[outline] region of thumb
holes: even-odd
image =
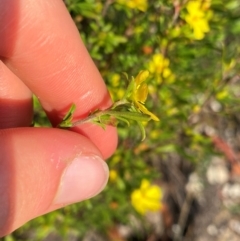
[[[0,130],[0,237],[5,235],[13,231],[28,221],[43,214],[75,202],[87,199],[99,193],[105,187],[108,177],[108,169],[106,163],[102,160],[101,155],[97,148],[86,138],[73,132],[58,129],[42,128],[17,128],[13,129]]]

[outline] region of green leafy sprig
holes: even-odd
[[[83,119],[73,122],[73,115],[76,108],[76,104],[73,104],[61,122],[57,127],[63,128],[67,128],[72,127],[86,123],[93,123],[99,125],[105,129],[107,125],[117,126],[120,121],[125,123],[130,127],[130,121],[136,122],[141,130],[142,140],[144,140],[146,136],[145,129],[142,122],[147,122],[151,120],[159,121],[158,117],[149,111],[145,106],[145,102],[147,98],[148,92],[148,87],[145,82],[148,77],[149,73],[145,70],[146,71],[140,71],[136,78],[132,77],[125,94],[121,100],[117,101],[111,106],[107,109],[103,110],[96,110],[87,117]]]

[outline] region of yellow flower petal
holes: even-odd
[[[193,34],[195,39],[198,40],[200,40],[204,38],[204,32],[203,32],[199,29],[198,28],[194,28]]]
[[[142,70],[142,72],[141,70],[137,76],[136,75],[135,82],[138,87],[143,81],[144,81],[148,78],[149,74],[150,73],[146,70]]]
[[[130,93],[127,97],[128,98],[132,101],[135,107],[138,111],[143,113],[147,115],[149,115],[150,118],[156,121],[160,121],[159,120],[154,114],[147,110],[147,109],[144,105],[147,98],[148,92],[148,87],[146,83],[143,83],[147,78],[149,75],[149,71],[145,70],[144,71],[140,71],[136,78],[133,78],[131,88],[132,91]]]
[[[155,200],[147,199],[146,198],[142,200],[142,206],[143,206],[145,210],[150,211],[159,211],[161,206],[160,199],[159,200]]]
[[[163,77],[166,78],[168,78],[171,74],[171,70],[169,68],[165,68],[167,69],[164,69],[163,73]]]
[[[148,110],[144,105],[139,102],[135,102],[140,111],[145,114],[150,116],[152,120],[157,121],[159,121],[159,118]]]
[[[147,179],[143,179],[141,183],[140,189],[143,190],[144,190],[150,187],[150,183]]]
[[[145,103],[146,100],[148,95],[148,87],[146,83],[143,83],[142,86],[141,84],[137,90],[137,92],[135,96],[136,100],[142,102],[140,103]]]
[[[146,194],[146,198],[147,197],[150,199],[155,199],[159,200],[161,198],[162,194],[163,193],[159,192],[159,187],[155,185],[152,185],[148,190]]]

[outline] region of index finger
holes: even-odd
[[[24,0],[2,0],[0,3],[0,35],[0,53],[5,63],[28,87],[39,99],[43,107],[47,113],[53,125],[58,124],[72,103],[77,104],[76,115],[79,119],[86,116],[95,109],[104,109],[111,105],[111,101],[106,87],[96,67],[86,49],[73,22],[62,1],[58,0],[40,1]],[[99,127],[90,125],[75,128],[75,130],[90,138],[102,152],[105,157],[109,156],[115,149],[117,142],[117,137],[115,128],[109,126],[105,132]]]

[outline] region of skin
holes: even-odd
[[[70,162],[81,155],[85,158],[79,169],[79,173],[84,176],[84,180],[91,189],[84,187],[80,193],[77,202],[93,196],[100,192],[106,183],[108,176],[107,170],[96,161],[87,162],[86,159],[97,156],[105,160],[115,151],[117,144],[117,136],[115,127],[109,127],[105,130],[91,124],[85,124],[70,130],[63,130],[55,128],[30,128],[33,116],[32,93],[38,97],[53,126],[57,126],[73,102],[77,107],[74,117],[74,121],[86,117],[92,110],[106,108],[112,104],[106,87],[97,69],[88,53],[70,16],[61,0],[40,0],[36,1],[28,0],[0,0],[0,120],[0,237],[7,235],[31,219],[71,203],[55,203],[61,179]]]

